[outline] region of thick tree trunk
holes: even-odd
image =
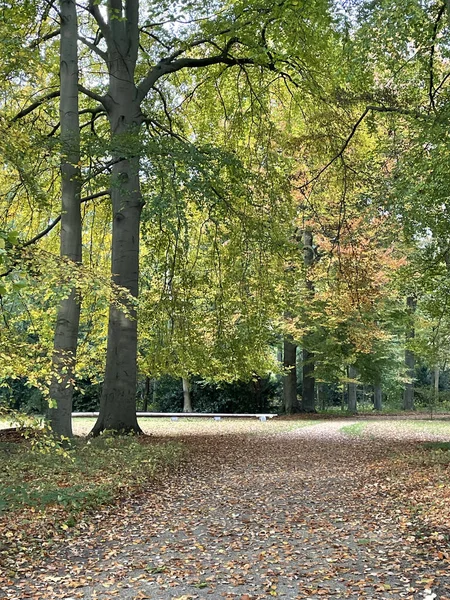
[[[303,375],[302,399],[301,408],[302,412],[311,413],[317,413],[315,403],[315,379],[314,374],[315,370],[314,359],[314,353],[310,351],[311,339],[311,335],[307,333],[303,337],[302,365]],[[306,277],[306,287],[310,298],[314,297],[314,287],[313,283],[308,276],[308,269],[312,266],[314,261],[313,245],[313,239],[312,232],[307,229],[303,232],[302,240],[303,246],[303,257],[307,272]]]
[[[297,383],[296,356],[297,346],[289,339],[285,338],[284,343],[284,351],[283,355],[284,359],[284,367],[287,371],[283,380],[283,389],[284,409],[286,414],[291,414],[297,411]]]
[[[376,383],[374,386],[374,410],[378,411],[382,411],[382,388],[381,383]]]
[[[403,410],[414,410],[414,387],[415,365],[415,356],[413,351],[406,347],[405,352],[405,357],[406,375],[409,380],[405,385],[403,397]],[[411,296],[407,298],[407,307],[411,320],[411,324],[406,333],[406,344],[415,337],[415,328],[412,320],[416,309],[416,299]]]
[[[130,22],[111,17],[110,25],[115,41],[114,47],[108,49],[110,81],[107,107],[113,148],[120,148],[120,154],[116,155],[111,179],[111,195],[113,219],[112,238],[112,276],[114,283],[128,290],[132,296],[138,297],[139,261],[139,234],[142,205],[139,176],[139,158],[133,155],[133,144],[137,143],[137,133],[143,120],[134,83],[134,72],[136,61],[135,30],[133,39],[129,38]],[[104,429],[126,432],[141,432],[136,416],[137,354],[137,322],[136,313],[126,302],[121,306],[111,305],[109,315],[107,354],[104,385],[100,405],[100,414],[91,434],[97,435]]]
[[[107,354],[105,377],[100,406],[100,414],[92,432],[95,436],[105,429],[126,432],[141,432],[136,416],[137,354],[137,321],[135,311],[128,305],[123,305],[123,310],[112,304],[109,315]],[[137,162],[124,159],[115,165],[111,192],[113,212],[112,255],[112,270],[114,283],[127,289],[133,296],[137,297],[138,291],[139,256],[139,225],[142,206],[137,168]]]
[[[78,31],[76,5],[73,0],[61,0],[60,5],[61,24],[60,41],[60,116],[61,138],[61,171],[62,175],[61,188],[62,201],[61,210],[60,256],[80,264],[82,257],[80,196],[81,190],[81,182],[79,170],[80,152],[80,137],[78,103],[78,56],[77,47]],[[50,390],[50,399],[57,406],[49,408],[48,415],[52,428],[55,434],[72,437],[72,420],[71,422],[73,385],[80,314],[80,304],[76,292],[72,291],[68,298],[62,301],[58,311],[54,339],[54,351],[52,363],[53,375]]]
[[[348,401],[347,408],[349,412],[353,414],[357,412],[357,382],[348,382]],[[348,375],[350,379],[356,379],[358,375],[356,368],[352,365],[349,365],[348,370]]]
[[[190,383],[188,378],[184,377],[182,378],[183,394],[183,412],[188,413],[192,412],[191,396],[190,389]]]

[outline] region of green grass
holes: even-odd
[[[344,426],[340,429],[340,431],[351,437],[361,437],[364,433],[365,428],[367,424],[368,423],[362,422],[358,422],[353,424]]]
[[[440,419],[430,420],[431,419],[425,420],[421,419],[419,420],[401,421],[407,427],[414,430],[418,430],[429,433],[444,434],[448,433],[450,437],[450,420],[438,420]]]
[[[428,442],[423,445],[427,449],[433,450],[444,451],[445,452],[450,451],[450,442]]]
[[[2,468],[0,475],[0,512],[16,511],[30,508],[34,511],[43,511],[51,507],[60,509],[67,515],[69,527],[77,514],[103,504],[109,503],[129,490],[145,485],[159,472],[177,463],[183,452],[181,444],[172,442],[153,445],[142,443],[135,437],[113,437],[105,435],[92,440],[74,440],[66,453],[62,454],[50,452],[44,453],[31,449],[29,442],[18,443],[0,443],[0,461]]]

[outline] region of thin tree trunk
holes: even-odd
[[[190,390],[191,392],[189,379],[185,377],[182,378],[183,394],[183,412],[188,413],[194,412],[192,410],[191,395]]]
[[[355,414],[357,411],[357,382],[348,382],[348,403],[347,408],[350,413]],[[358,375],[356,368],[352,365],[349,365],[348,369],[348,373],[349,379],[356,379]]]
[[[302,363],[303,375],[302,401],[301,406],[302,412],[315,413],[316,411],[315,400],[315,379],[314,374],[315,370],[314,359],[314,353],[310,351],[311,341],[311,336],[308,332],[303,337]],[[312,232],[307,228],[303,233],[302,239],[304,263],[306,267],[306,287],[310,298],[314,297],[314,286],[308,275],[308,271],[314,263],[314,255],[312,246],[313,242]]]
[[[374,410],[378,411],[382,411],[382,388],[381,383],[376,383],[374,386]]]
[[[145,376],[145,384],[143,402],[143,412],[147,412],[148,408],[149,399],[151,394],[151,389],[152,385],[151,384],[151,380],[149,376]]]
[[[303,348],[302,353],[303,385],[302,401],[301,408],[302,412],[311,413],[317,413],[315,403],[316,400],[315,395],[314,358],[314,354],[305,348]]]
[[[284,338],[284,351],[283,355],[284,359],[284,368],[287,370],[283,380],[283,389],[284,407],[286,414],[291,414],[297,411],[297,381],[296,356],[297,346],[290,339]]]
[[[439,387],[440,373],[440,369],[439,365],[435,365],[434,370],[434,400],[435,406],[438,401],[439,397]]]
[[[415,330],[413,321],[413,317],[416,309],[416,298],[409,296],[407,299],[407,308],[411,320],[411,324],[408,328],[406,334],[405,364],[406,368],[406,375],[409,380],[405,385],[403,397],[403,410],[414,410],[414,387],[415,365],[415,355],[413,351],[408,348],[408,342],[415,338]]]
[[[82,257],[80,196],[81,192],[81,181],[79,168],[80,156],[80,136],[78,102],[78,54],[77,49],[78,31],[76,5],[73,0],[60,0],[61,27],[60,36],[60,114],[61,140],[61,215],[60,256],[80,264]],[[59,435],[72,437],[72,407],[73,385],[80,314],[80,305],[78,295],[74,289],[66,300],[61,301],[58,311],[54,339],[54,350],[52,362],[53,374],[50,390],[50,399],[56,406],[49,408],[48,415],[53,431]]]

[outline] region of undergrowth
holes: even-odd
[[[0,459],[2,466],[0,473],[0,513],[30,509],[33,512],[45,511],[49,507],[60,508],[66,515],[66,521],[69,527],[79,513],[106,504],[123,495],[129,489],[136,489],[148,483],[159,472],[176,464],[180,459],[182,452],[182,445],[178,443],[145,444],[136,437],[103,435],[98,438],[88,440],[78,439],[70,441],[63,454],[39,451],[26,440],[22,443],[0,442]]]

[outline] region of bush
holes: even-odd
[[[280,384],[275,378],[270,377],[266,378],[257,378],[251,381],[216,384],[195,377],[191,383],[191,398],[194,412],[219,412],[236,413],[249,412],[253,413],[260,412],[267,412],[278,408],[278,400]],[[164,375],[157,383],[153,409],[162,412],[181,412],[183,408],[183,397],[181,380]]]

